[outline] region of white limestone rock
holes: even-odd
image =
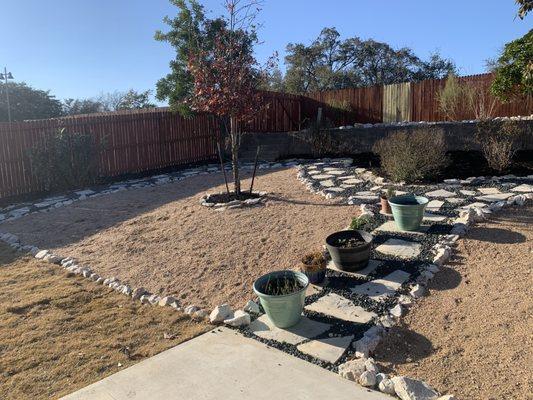
[[[198,306],[194,305],[190,305],[186,307],[185,306],[184,313],[188,315],[192,315],[192,314],[200,309]]]
[[[394,317],[399,318],[402,316],[403,312],[402,308],[400,304],[398,304],[391,309],[390,309],[389,313]]]
[[[258,304],[251,300],[249,300],[246,304],[243,309],[247,312],[251,314],[255,314],[257,315],[261,313],[260,308]]]
[[[419,284],[415,284],[411,290],[410,293],[413,298],[420,298],[424,296],[425,292],[425,287]]]
[[[396,394],[393,381],[391,379],[385,378],[378,383],[378,389],[382,392],[388,394],[394,395]]]
[[[176,302],[176,300],[174,297],[170,296],[166,296],[162,298],[158,301],[159,306],[170,306],[171,304]]]
[[[249,314],[244,311],[240,310],[236,310],[233,316],[234,317],[224,320],[224,323],[230,326],[237,327],[246,326],[250,324],[251,320],[251,318]]]
[[[376,384],[376,376],[375,372],[369,371],[365,371],[360,375],[359,379],[359,383],[364,387],[374,387]]]
[[[132,293],[132,298],[133,300],[137,300],[141,298],[141,296],[145,295],[147,292],[145,288],[141,287],[134,289]],[[105,282],[105,281],[106,280],[102,281]]]
[[[435,391],[428,385],[425,382],[402,376],[392,378],[396,395],[402,400],[437,400],[439,396],[437,392]]]
[[[358,381],[359,377],[366,371],[365,359],[361,358],[357,358],[346,362],[338,366],[338,372],[340,376],[346,379],[353,381]]]
[[[47,250],[40,250],[34,257],[37,259],[44,259],[49,253],[49,251]]]
[[[369,358],[365,360],[365,365],[366,371],[373,372],[374,374],[378,374],[379,371],[377,366],[373,358]]]
[[[214,308],[212,312],[210,313],[209,318],[210,322],[214,324],[217,323],[221,323],[232,315],[233,311],[229,305],[227,304],[223,304]]]
[[[193,313],[192,312],[191,318],[196,321],[201,321],[205,320],[208,316],[209,315],[208,312],[202,309],[198,310]]]

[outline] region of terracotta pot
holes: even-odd
[[[391,214],[392,212],[391,207],[386,196],[382,196],[380,200],[381,200],[381,209],[382,213],[387,214]]]

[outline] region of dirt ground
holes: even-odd
[[[379,346],[377,358],[382,365],[398,374],[403,374],[424,380],[439,391],[456,395],[458,399],[509,400],[533,399],[533,317],[532,285],[533,249],[533,207],[505,211],[497,217],[472,229],[465,241],[460,241],[456,262],[445,268],[436,276],[430,287],[431,294],[417,303],[406,317],[402,326],[393,329],[385,341]]]
[[[69,276],[62,268],[24,257],[2,244],[0,250],[0,399],[7,400],[42,399],[58,398],[200,334],[208,329],[207,325],[193,322],[185,315],[170,308],[143,305],[100,285],[77,276]]]
[[[269,191],[269,199],[265,206],[219,212],[200,205],[198,200],[202,194],[224,190],[222,173],[194,177],[167,185],[121,192],[83,201],[45,213],[35,214],[1,225],[6,231],[19,235],[24,242],[34,244],[41,248],[53,248],[59,255],[76,257],[105,277],[114,276],[135,286],[142,286],[155,293],[174,294],[186,304],[210,307],[227,302],[239,307],[252,297],[252,282],[262,274],[272,270],[294,267],[304,252],[320,250],[327,235],[348,225],[352,217],[359,211],[357,207],[339,204],[310,193],[296,178],[296,169],[284,169],[265,173],[256,178],[255,189]],[[250,186],[250,178],[243,180],[243,189]]]

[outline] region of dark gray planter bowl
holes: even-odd
[[[348,272],[354,272],[365,268],[368,264],[370,257],[371,247],[373,240],[373,235],[367,232],[358,230],[346,230],[342,231],[336,232],[326,237],[326,245],[333,261],[338,269]],[[365,243],[353,248],[341,248],[332,244],[339,239],[345,239],[356,237],[365,241]]]

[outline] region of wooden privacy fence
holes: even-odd
[[[432,79],[422,81],[361,88],[333,90],[307,94],[308,98],[319,101],[325,109],[324,114],[336,125],[349,125],[355,123],[398,122],[403,121],[425,121],[432,122],[445,120],[445,116],[439,111],[438,102],[438,93],[445,87],[446,79]],[[460,77],[459,81],[479,86],[485,91],[487,103],[494,102],[493,117],[506,116],[529,115],[533,114],[533,100],[531,96],[521,100],[505,103],[496,100],[489,91],[493,77],[492,73]],[[461,119],[475,119],[475,114],[466,110]]]
[[[67,132],[76,132],[94,135],[96,142],[104,144],[99,159],[99,174],[103,177],[111,177],[131,173],[135,173],[216,159],[216,136],[219,131],[218,123],[213,116],[203,114],[186,119],[165,109],[122,113],[84,115],[64,118],[0,124],[0,198],[34,192],[43,191],[44,185],[38,181],[33,173],[28,153],[32,147],[42,145],[45,136],[54,133],[60,128],[66,128]]]

